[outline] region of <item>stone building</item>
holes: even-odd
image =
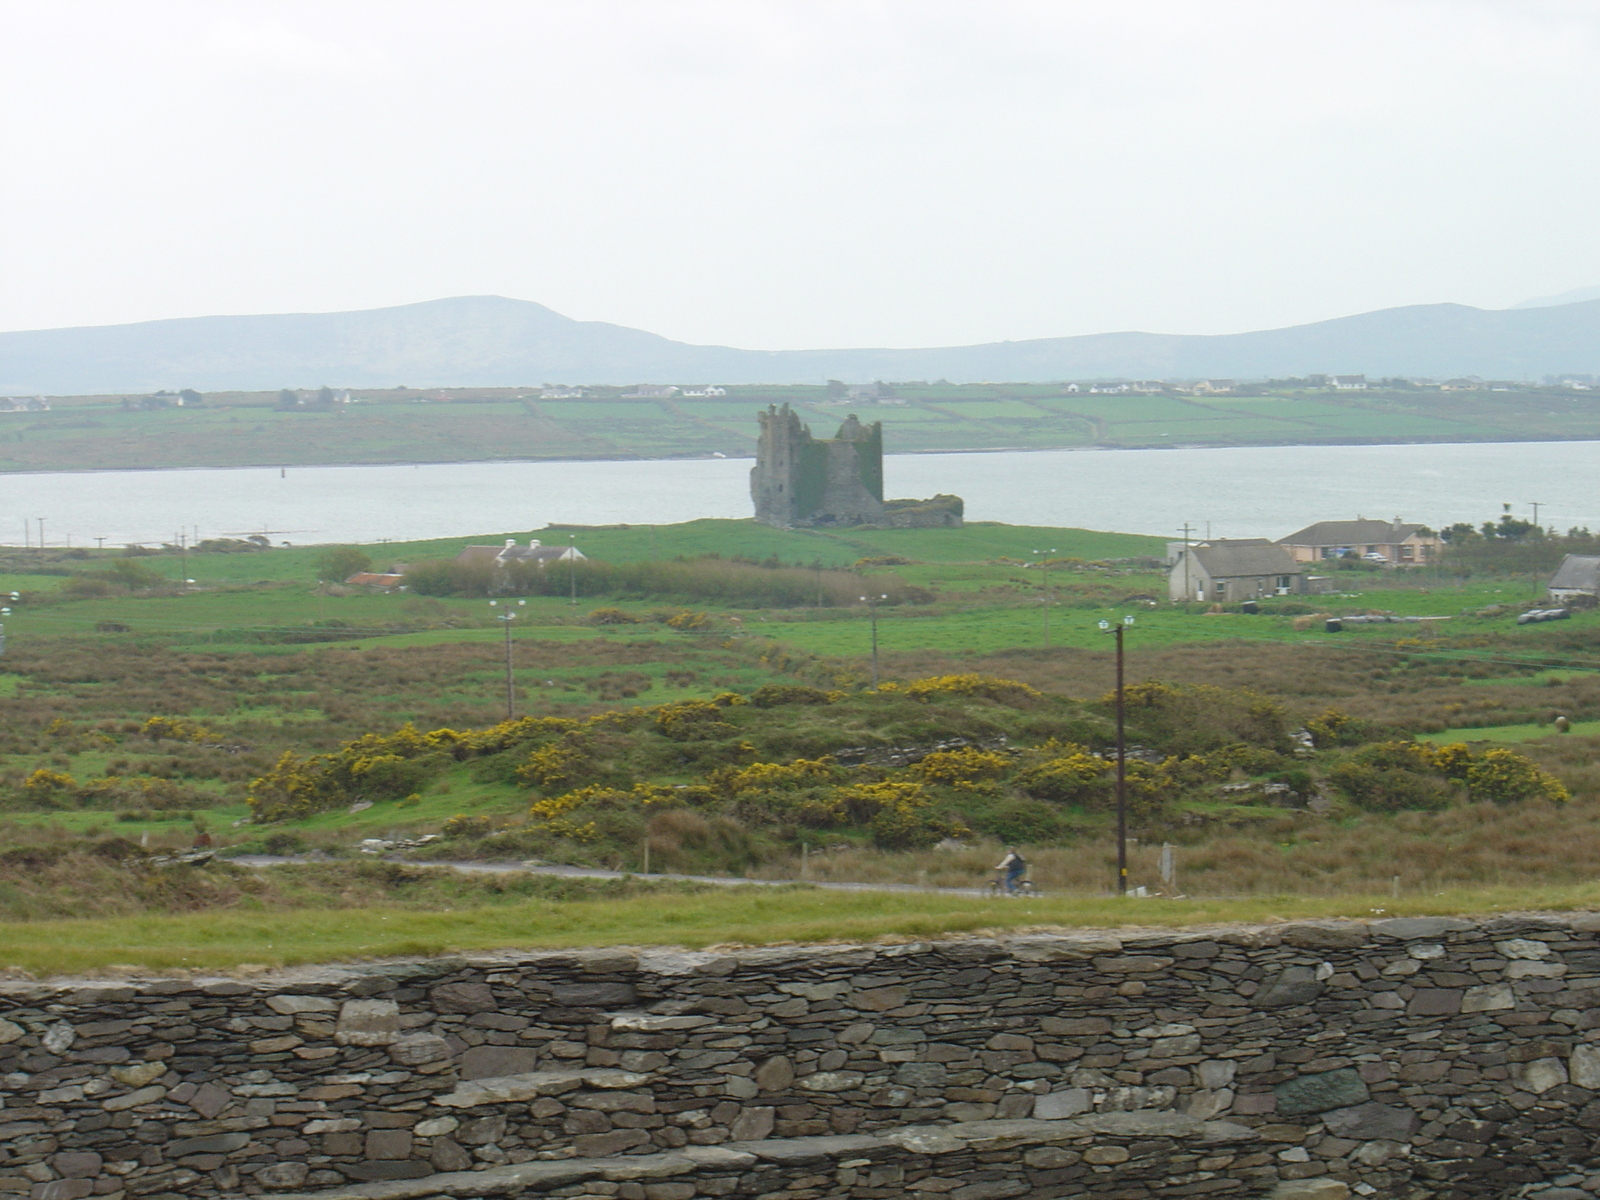
[[[823,525],[874,525],[900,527],[961,527],[964,502],[957,496],[939,495],[927,500],[883,500],[883,423],[862,424],[852,412],[832,439],[816,439],[787,403],[759,414],[760,428],[756,463],[751,476],[751,489],[757,521],[782,528]]]
[[[1308,591],[1304,564],[1294,560],[1286,550],[1263,539],[1217,539],[1189,546],[1180,552],[1169,571],[1169,598],[1175,602],[1184,600],[1230,602],[1303,593]]]

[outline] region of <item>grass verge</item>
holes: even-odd
[[[1257,897],[1235,900],[1164,900],[1062,895],[1014,901],[922,893],[843,892],[796,888],[736,887],[671,899],[649,895],[568,902],[545,899],[433,912],[409,912],[383,908],[186,914],[103,920],[46,921],[0,927],[0,965],[38,976],[128,970],[248,970],[301,964],[502,949],[626,945],[705,946],[928,938],[990,930],[1049,928],[1177,927],[1230,922],[1269,923],[1282,920],[1588,909],[1600,904],[1600,886],[1441,892],[1429,896]]]

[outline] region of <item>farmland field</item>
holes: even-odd
[[[1588,903],[1600,849],[1600,611],[1522,627],[1513,618],[1534,597],[1527,577],[1340,571],[1338,593],[1266,602],[1257,614],[1165,602],[1159,539],[1093,531],[978,524],[958,530],[784,531],[742,521],[537,531],[631,575],[575,575],[514,595],[388,593],[317,581],[322,547],[189,554],[187,587],[176,555],[5,551],[0,587],[16,591],[0,677],[0,910],[12,923],[0,963],[37,972],[130,960],[162,965],[305,961],[416,946],[512,945],[535,918],[549,944],[859,936],[1102,919],[1111,844],[1103,784],[1113,662],[1099,622],[1135,618],[1127,633],[1129,680],[1143,690],[1132,720],[1150,784],[1136,816],[1135,883],[1152,882],[1159,842],[1178,843],[1193,904],[1163,906],[1160,921],[1360,912],[1381,893],[1394,913]],[[354,851],[360,841],[445,834],[416,857],[534,859],[627,871],[651,869],[745,878],[970,886],[992,865],[995,838],[1023,841],[1052,899],[1022,913],[957,898],[670,892],[541,891],[537,877],[513,875],[495,884],[373,863]],[[303,813],[260,808],[282,773],[339,761],[356,742],[404,750],[374,759],[395,777],[371,796],[347,780]],[[187,846],[201,828],[225,853],[290,855],[305,869],[150,868],[146,856]],[[934,742],[968,746],[940,769],[876,767],[833,751]],[[505,751],[407,759],[408,725],[464,746],[492,737],[532,738]],[[367,547],[378,567],[452,559],[467,538]],[[1324,629],[1325,616],[1376,611],[1435,620]],[[741,799],[739,780],[771,777],[828,782]],[[1282,733],[1302,723],[1321,732],[1315,759],[1300,760]],[[1268,784],[1327,799],[1323,813],[1271,802]],[[1487,763],[1482,786],[1534,788],[1520,800],[1440,772]],[[1070,763],[1079,792],[1027,791]],[[1409,793],[1370,790],[1400,754]],[[789,600],[738,600],[724,585],[765,596],[787,580]],[[881,586],[896,598],[871,613],[855,596]],[[559,755],[593,758],[588,784]],[[960,849],[931,850],[930,838],[955,829]],[[504,725],[508,666],[514,714],[534,723]],[[1185,715],[1173,726],[1150,715],[1166,702]],[[515,612],[509,646],[497,616]]]
[[[627,399],[624,389],[594,389],[583,399],[542,400],[534,388],[357,391],[347,406],[280,410],[274,393],[216,393],[200,407],[147,406],[144,397],[59,397],[49,412],[0,414],[0,471],[22,471],[211,466],[257,466],[592,458],[661,458],[752,454],[756,436],[755,412],[771,403],[791,403],[819,436],[827,436],[850,413],[885,424],[887,448],[898,453],[1008,448],[1145,447],[1185,444],[1238,445],[1594,438],[1600,435],[1600,400],[1565,390],[1330,392],[1324,389],[1283,389],[1263,394],[1096,394],[1059,385],[897,385],[888,402],[831,400],[821,387],[729,387],[727,397]]]

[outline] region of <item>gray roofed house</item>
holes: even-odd
[[[1169,573],[1169,598],[1175,602],[1185,600],[1228,602],[1304,593],[1307,589],[1304,565],[1298,562],[1284,549],[1264,539],[1217,539],[1190,546],[1180,553]]]
[[[1547,587],[1552,600],[1565,601],[1578,596],[1600,596],[1600,557],[1567,554]]]
[[[1434,532],[1419,524],[1377,520],[1358,519],[1347,521],[1329,521],[1319,522],[1278,540],[1276,544],[1287,550],[1297,561],[1310,562],[1343,558],[1351,555],[1376,561],[1379,556],[1388,565],[1423,565],[1437,561],[1443,542]]]

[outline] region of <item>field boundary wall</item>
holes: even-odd
[[[1213,1197],[1544,1197],[1573,1200],[1600,1192],[1600,913],[1308,923],[705,951],[610,949],[479,954],[216,977],[3,983],[0,996],[0,1195],[42,1200],[263,1196],[351,1200],[590,1195],[655,1200],[716,1196],[795,1200]]]

